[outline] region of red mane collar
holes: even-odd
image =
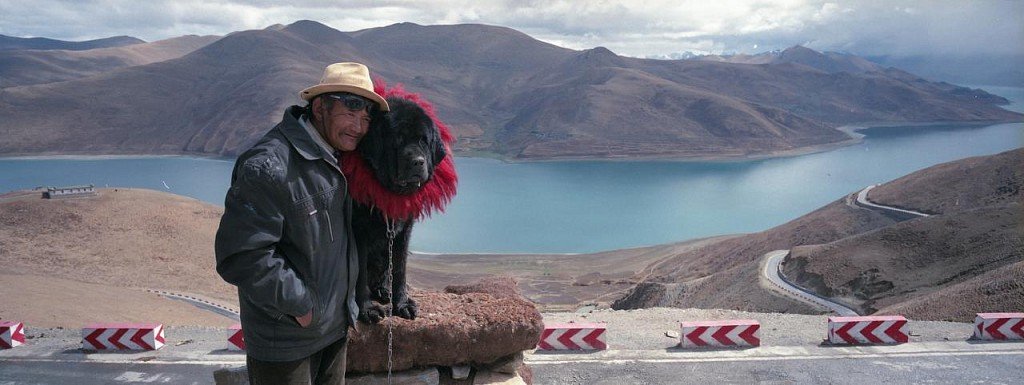
[[[433,121],[439,133],[446,150],[446,155],[434,170],[430,179],[415,193],[408,195],[399,195],[385,188],[378,180],[373,171],[356,150],[342,153],[341,169],[348,182],[348,191],[356,202],[369,206],[375,207],[391,219],[416,220],[428,216],[435,211],[443,212],[445,207],[456,193],[458,179],[455,169],[450,146],[454,139],[447,126],[437,118],[432,105],[417,94],[406,92],[400,84],[388,89],[383,81],[376,79],[375,92],[384,97],[396,97],[406,99],[419,105]]]

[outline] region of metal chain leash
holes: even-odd
[[[393,276],[393,246],[394,240],[397,234],[397,221],[388,219],[386,216],[384,217],[387,229],[388,253],[388,267],[386,277],[386,287],[388,290],[389,301],[385,315],[389,318],[393,315],[394,303]],[[387,340],[388,364],[387,363],[388,371],[388,385],[392,384],[393,354],[393,318],[388,320],[388,336]]]

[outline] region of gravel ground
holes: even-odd
[[[762,346],[784,346],[817,345],[827,338],[827,315],[795,315],[775,313],[759,313],[714,309],[651,308],[636,310],[618,310],[602,309],[579,313],[543,313],[544,322],[606,322],[608,328],[606,339],[610,350],[640,350],[665,349],[673,347],[679,343],[680,322],[689,321],[737,319],[754,319],[761,323],[760,337]],[[908,327],[911,343],[925,341],[966,341],[973,333],[973,324],[963,323],[909,320]]]

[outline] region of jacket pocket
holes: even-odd
[[[317,206],[314,199],[308,198],[301,201],[295,202],[293,206],[292,222],[289,227],[292,233],[293,242],[299,247],[304,254],[311,256],[322,247],[321,227],[326,227],[321,218],[325,210]]]
[[[334,223],[336,218],[332,218],[332,202],[335,198],[329,195],[336,193],[336,189],[323,192],[304,198],[293,203],[290,230],[294,239],[305,252],[311,255],[337,241],[338,236],[337,231],[343,228],[343,224]]]

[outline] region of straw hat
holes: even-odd
[[[347,92],[364,97],[377,103],[382,111],[389,111],[389,107],[384,98],[374,92],[374,87],[369,75],[369,69],[363,64],[348,62],[332,64],[326,67],[319,84],[312,86],[301,91],[299,95],[303,100],[310,101],[319,94],[334,92]]]

